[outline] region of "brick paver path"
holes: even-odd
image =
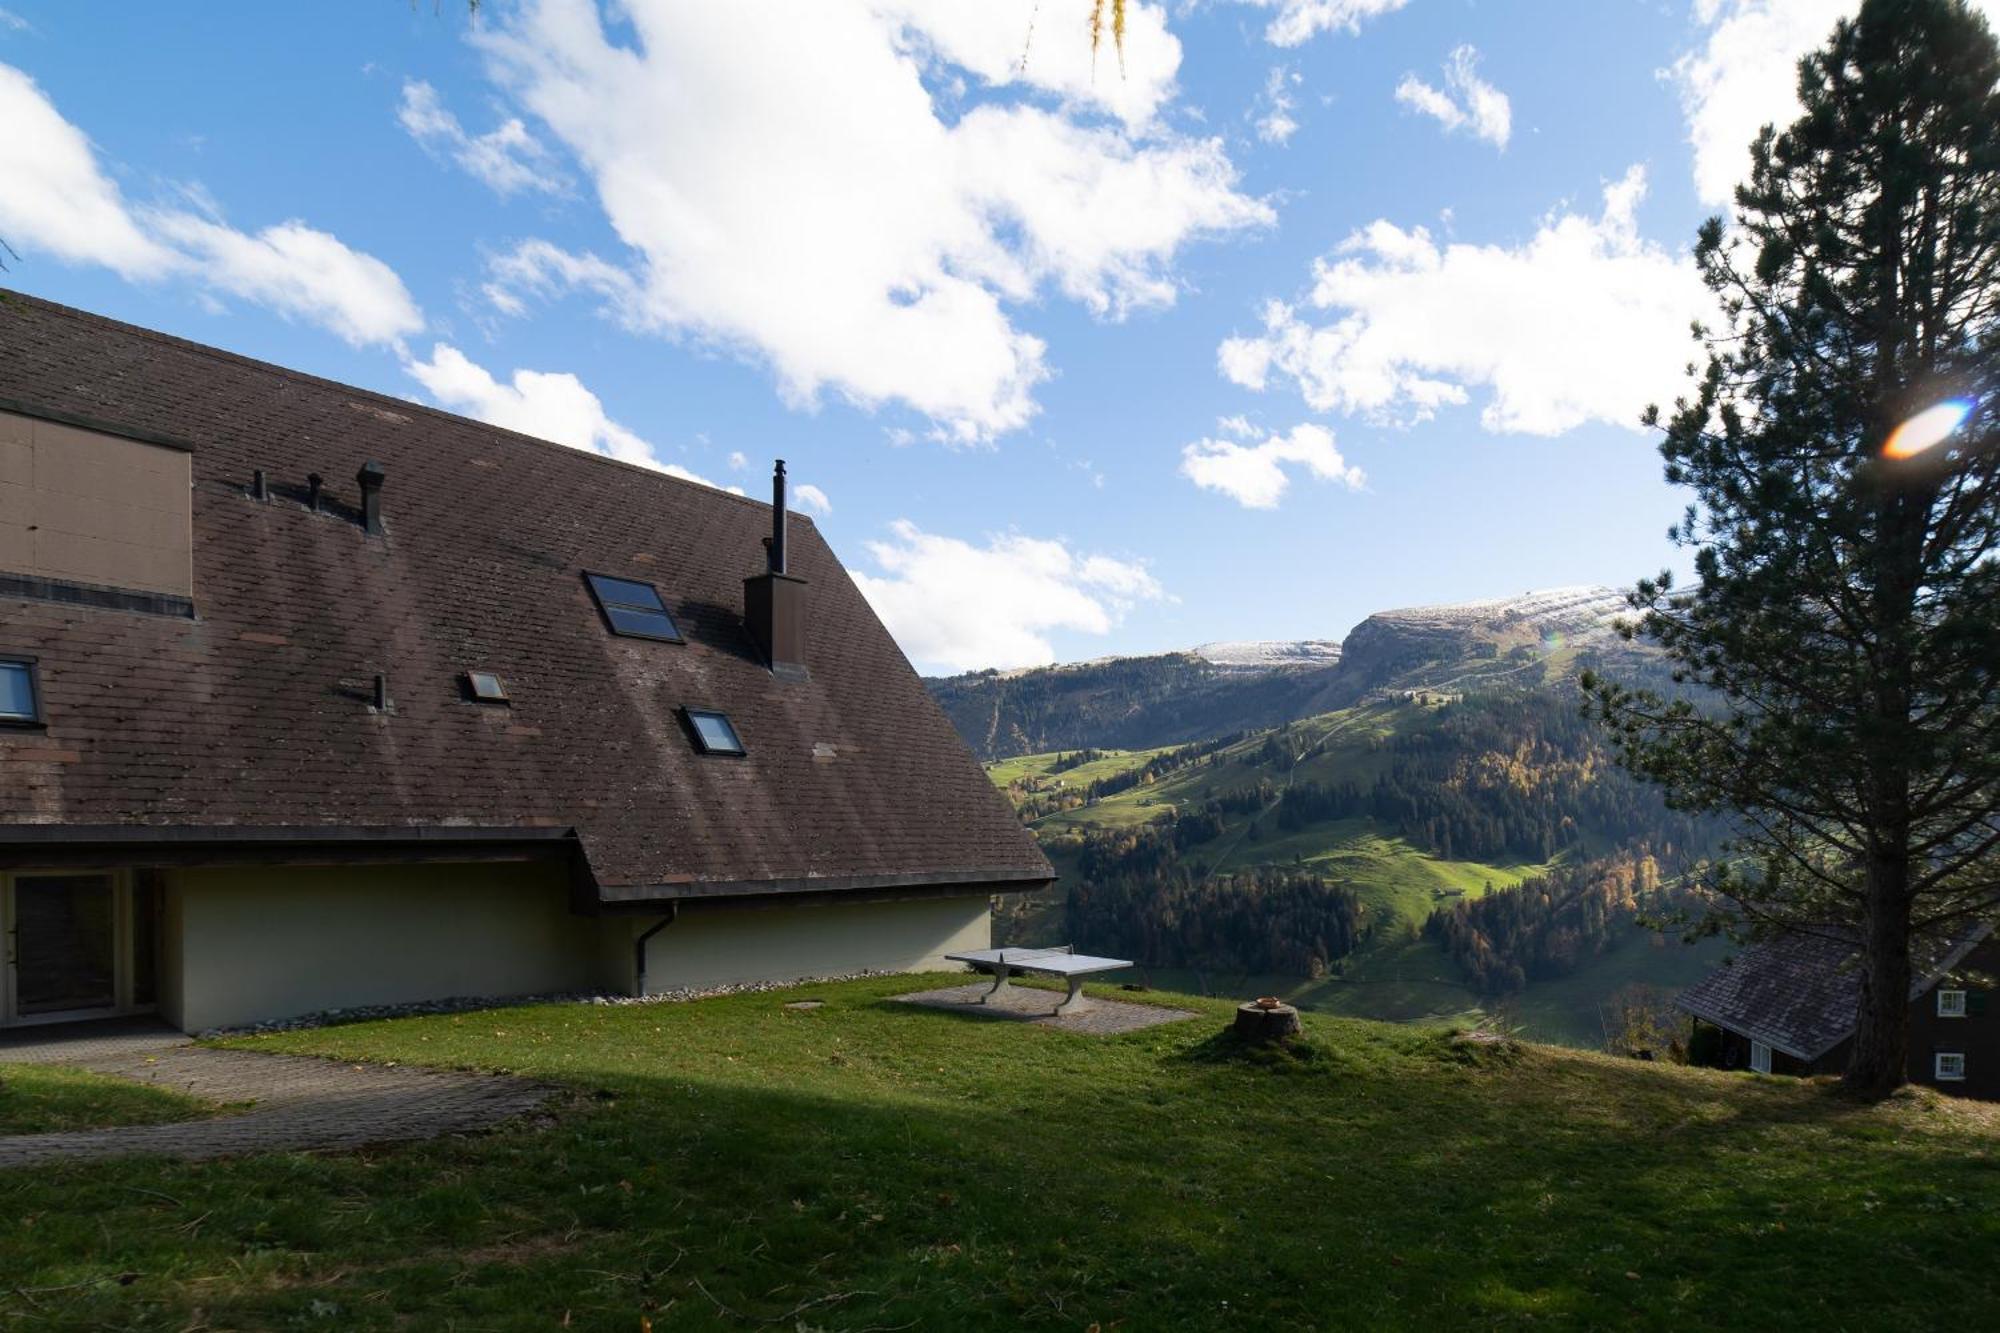
[[[251,1105],[216,1117],[179,1123],[0,1137],[0,1169],[68,1159],[150,1154],[196,1159],[280,1151],[343,1149],[482,1129],[543,1106],[555,1089],[517,1078],[401,1066],[353,1065],[319,1058],[204,1048],[158,1036],[151,1042],[101,1042],[98,1049],[81,1051],[65,1044],[13,1049],[3,1059],[58,1063],[154,1084],[215,1102]]]
[[[1101,1036],[1121,1034],[1197,1016],[1190,1011],[1089,997],[1089,1008],[1066,1016],[1054,1016],[1050,1011],[1066,992],[1011,985],[990,1006],[979,1001],[993,986],[990,980],[974,984],[893,996],[894,1001],[954,1011],[970,1015],[1032,1023],[1061,1030]]]

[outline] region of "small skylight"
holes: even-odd
[[[685,709],[684,712],[700,752],[707,754],[741,756],[747,753],[744,746],[726,713],[710,710]]]
[[[469,671],[464,678],[472,698],[480,702],[499,703],[510,703],[510,698],[503,682],[497,674],[480,671]]]
[[[684,641],[657,591],[651,584],[587,572],[584,577],[609,627],[614,634],[678,643]]]
[[[36,723],[41,719],[34,665],[32,661],[21,659],[0,659],[0,723]]]

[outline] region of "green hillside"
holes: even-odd
[[[550,1114],[480,1134],[350,1153],[261,1155],[213,1162],[81,1161],[0,1174],[0,1325],[25,1329],[656,1330],[1274,1330],[1418,1328],[1977,1328],[2000,1323],[2000,1292],[1983,1257],[2000,1244],[2000,1120],[1992,1107],[1915,1091],[1866,1107],[1806,1081],[1688,1069],[1320,1016],[1290,1051],[1250,1052],[1226,1037],[1226,1003],[1144,996],[1195,1011],[1192,1019],[1107,1038],[896,1004],[890,996],[966,977],[888,977],[668,1005],[555,1005],[359,1024],[238,1041],[232,1045],[364,1061],[513,1071],[563,1088]]]
[[[1214,832],[1179,850],[1176,863],[1196,886],[1258,873],[1315,877],[1355,896],[1363,938],[1352,953],[1314,977],[1185,965],[1141,968],[1138,982],[1222,995],[1275,992],[1319,1012],[1402,1021],[1464,1019],[1498,1009],[1536,1038],[1587,1045],[1602,1042],[1602,1007],[1612,993],[1635,982],[1674,990],[1719,960],[1717,947],[1695,950],[1632,926],[1566,975],[1535,980],[1518,994],[1484,998],[1424,925],[1433,912],[1539,876],[1576,870],[1644,843],[1645,821],[1626,805],[1655,799],[1640,790],[1608,805],[1600,797],[1606,783],[1631,783],[1606,767],[1589,734],[1561,730],[1567,706],[1546,692],[1475,696],[1401,691],[1283,726],[1181,747],[1043,753],[990,763],[987,770],[1022,810],[1063,878],[1057,890],[1004,903],[997,929],[1002,942],[1047,943],[1076,933],[1065,911],[1070,889],[1091,886],[1103,872],[1102,846],[1153,837],[1202,818]],[[1286,820],[1285,802],[1303,792],[1362,791],[1407,774],[1414,761],[1528,792],[1558,782],[1569,798],[1549,802],[1574,824],[1546,857],[1504,850],[1481,857],[1450,856],[1413,838],[1397,822],[1369,812]],[[1515,733],[1556,717],[1560,743]],[[1477,721],[1482,708],[1495,712],[1492,726]]]

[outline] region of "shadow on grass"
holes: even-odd
[[[1484,1324],[1499,1321],[1766,1327],[1848,1321],[1920,1325],[1945,1310],[1973,1327],[2000,1321],[2000,1299],[1966,1248],[2000,1216],[2000,1174],[1960,1146],[1918,1136],[1867,1144],[1839,1131],[1862,1109],[1805,1093],[1524,1049],[1507,1064],[1463,1063],[1433,1035],[1357,1025],[1276,1049],[1169,1026],[1104,1044],[1019,1040],[1005,1027],[894,1021],[942,1013],[859,992],[812,1014],[781,1019],[745,1002],[696,1015],[628,1013],[558,1029],[562,1016],[509,1015],[509,1027],[584,1034],[504,1054],[505,1062],[584,1090],[554,1126],[349,1156],[259,1158],[194,1167],[160,1163],[84,1164],[10,1183],[0,1241],[0,1322],[33,1316],[33,1327],[402,1327],[737,1328],[1282,1328]],[[417,1059],[434,1023],[383,1030],[377,1050]],[[1741,1301],[1744,1272],[1789,1298]],[[1693,1136],[1661,1128],[1695,1113]]]

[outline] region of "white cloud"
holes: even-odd
[[[391,345],[422,330],[425,321],[398,275],[384,262],[349,248],[333,236],[294,219],[251,234],[187,213],[161,213],[152,218],[158,234],[176,244],[207,284],[289,316],[306,319],[331,331],[353,345]]]
[[[1826,41],[1838,20],[1858,12],[1858,0],[1695,0],[1695,17],[1710,29],[1704,46],[1681,57],[1669,71],[1680,92],[1693,150],[1696,188],[1704,202],[1719,206],[1732,202],[1735,185],[1749,174],[1751,144],[1765,123],[1785,128],[1801,114],[1796,95],[1797,60]],[[2000,0],[1973,0],[1973,6],[2000,28]]]
[[[1439,244],[1424,227],[1408,231],[1378,220],[1315,262],[1310,307],[1330,314],[1329,323],[1313,324],[1286,302],[1267,303],[1262,335],[1228,338],[1218,350],[1223,375],[1244,387],[1262,390],[1276,377],[1291,379],[1312,408],[1402,424],[1427,419],[1442,405],[1465,402],[1475,386],[1490,391],[1480,419],[1489,431],[1553,436],[1591,420],[1633,426],[1647,402],[1671,400],[1690,355],[1689,324],[1711,308],[1688,257],[1639,237],[1634,213],[1645,189],[1644,171],[1636,166],[1605,190],[1603,212],[1595,218],[1563,210],[1544,219],[1531,239],[1519,246]]]
[[[1343,31],[1356,34],[1364,21],[1401,9],[1409,0],[1239,0],[1258,7],[1278,10],[1267,26],[1265,36],[1271,44],[1289,47],[1301,45],[1321,32]]]
[[[923,669],[946,671],[1045,664],[1056,658],[1048,634],[1058,630],[1107,635],[1136,603],[1163,600],[1165,593],[1143,564],[1102,555],[1077,553],[1064,541],[1009,534],[991,537],[982,545],[925,532],[905,519],[891,525],[892,538],[866,544],[882,574],[854,573],[855,581],[908,655]]]
[[[568,184],[545,146],[516,118],[507,119],[495,129],[478,136],[469,135],[452,112],[445,108],[435,88],[425,81],[405,81],[397,118],[407,132],[430,153],[451,160],[503,197],[522,191],[562,192]]]
[[[631,250],[630,267],[532,242],[495,266],[491,292],[502,309],[519,310],[523,295],[580,287],[600,295],[628,326],[691,336],[768,362],[789,402],[811,404],[827,389],[865,407],[900,401],[929,417],[947,439],[978,442],[1021,426],[1035,413],[1034,387],[1049,374],[1043,341],[1017,326],[1008,307],[1029,304],[1050,286],[1107,318],[1174,300],[1173,258],[1192,238],[1270,223],[1269,207],[1235,191],[1236,172],[1218,142],[1073,118],[1071,107],[1119,80],[1106,74],[1095,85],[1057,53],[1056,19],[1088,13],[1081,3],[1045,4],[1025,72],[1018,69],[1032,4],[1005,4],[1006,22],[968,7],[839,0],[793,5],[683,6],[648,0],[627,3],[631,46],[609,36],[590,0],[536,0],[504,27],[479,38],[497,75],[585,167],[614,230]],[[1180,52],[1152,7],[1138,6],[1127,53],[1149,91],[1096,94],[1140,121],[1166,96]],[[1023,80],[1062,99],[1056,109],[1015,99],[942,109],[941,60],[980,84]]]
[[[13,32],[21,32],[32,31],[32,26],[28,21],[12,11],[4,8],[0,8],[0,28]]]
[[[800,507],[812,513],[823,516],[832,513],[832,505],[825,491],[816,485],[809,483],[801,483],[792,488],[792,493]]]
[[[0,147],[0,234],[25,255],[38,250],[69,263],[98,263],[129,279],[159,276],[174,266],[175,255],[139,228],[115,183],[102,173],[86,135],[62,117],[29,76],[10,66],[0,65]]]
[[[1226,494],[1247,509],[1275,509],[1291,482],[1285,464],[1299,465],[1312,476],[1359,490],[1366,483],[1362,470],[1347,463],[1336,447],[1332,432],[1317,424],[1306,423],[1295,426],[1288,434],[1272,434],[1258,444],[1247,445],[1228,439],[1204,438],[1183,448],[1180,472],[1198,487]],[[1234,431],[1235,421],[1228,421],[1224,428]]]
[[[217,207],[197,183],[182,185],[177,192],[192,207],[133,207],[101,168],[86,136],[63,117],[30,78],[11,66],[0,66],[0,181],[0,234],[26,258],[46,255],[67,263],[100,265],[131,281],[183,277],[202,285],[204,302],[223,292],[317,324],[354,344],[393,344],[423,328],[423,316],[398,276],[386,264],[294,219],[248,234],[222,223]]]
[[[1294,100],[1291,94],[1291,87],[1299,81],[1300,76],[1283,66],[1272,67],[1268,75],[1262,100],[1263,114],[1257,119],[1256,127],[1259,138],[1266,142],[1284,145],[1300,126],[1293,116]]]
[[[1137,129],[1148,124],[1174,95],[1182,45],[1167,29],[1164,5],[1128,3],[1122,55],[1107,36],[1096,53],[1092,53],[1086,32],[1092,0],[976,0],[940,4],[935,0],[869,0],[868,7],[893,25],[898,44],[944,66],[956,67],[997,88],[1022,83],[1075,105],[1102,109]]]
[[[1441,90],[1408,73],[1395,90],[1395,100],[1437,120],[1449,132],[1467,130],[1480,139],[1504,149],[1511,135],[1511,103],[1506,95],[1477,75],[1478,51],[1469,44],[1454,48],[1445,65],[1445,87]]]
[[[406,360],[404,367],[441,406],[506,429],[651,468],[687,480],[713,486],[713,482],[681,466],[663,461],[650,443],[609,417],[600,399],[573,374],[518,369],[505,384],[450,345],[437,342],[428,361]]]
[[[746,469],[748,465],[747,456],[741,451],[732,451],[728,456],[727,462],[732,471],[741,471]]]

